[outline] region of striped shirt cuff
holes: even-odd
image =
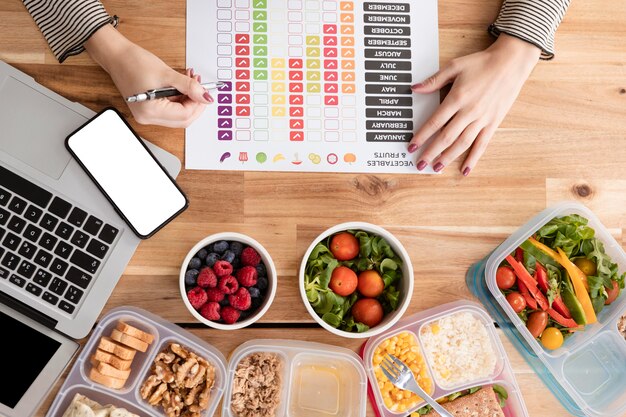
[[[118,20],[117,16],[110,17],[99,0],[23,0],[23,2],[47,41],[53,53],[60,63],[70,56],[79,54],[84,51],[84,43],[99,29],[108,23],[117,26]]]
[[[557,29],[564,16],[571,0],[504,0],[501,10],[495,22],[489,28],[489,32],[496,37],[503,33],[519,38],[536,46],[542,50],[541,58],[547,60],[554,58],[554,37]]]

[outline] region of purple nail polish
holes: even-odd
[[[444,166],[441,162],[438,162],[434,165],[433,169],[436,173],[437,172],[441,171],[444,167]]]
[[[411,153],[415,152],[418,148],[419,147],[415,144],[410,144],[408,148],[408,152]]]
[[[471,168],[470,167],[466,167],[463,171],[463,173],[462,171],[463,176],[468,176],[471,170]]]
[[[203,97],[206,101],[210,103],[214,101],[213,100],[209,94],[210,93],[206,92],[203,95]]]
[[[428,165],[426,161],[420,160],[416,166],[419,171],[421,171]]]

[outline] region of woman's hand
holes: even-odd
[[[85,48],[93,59],[97,62],[108,72],[121,94],[125,97],[151,89],[173,86],[186,95],[175,97],[158,99],[135,103],[127,103],[136,121],[141,124],[155,124],[174,128],[187,127],[201,114],[207,104],[214,102],[209,94],[200,84],[200,75],[193,74],[193,70],[187,70],[186,75],[179,73],[171,68],[155,55],[131,42],[110,25],[106,25],[93,34],[85,44]]]
[[[519,39],[502,33],[494,44],[483,51],[452,60],[447,66],[421,83],[412,86],[413,92],[420,94],[432,93],[453,82],[449,93],[435,112],[414,135],[409,145],[408,152],[416,152],[431,136],[436,135],[422,153],[417,164],[417,169],[422,170],[431,163],[435,172],[440,171],[471,147],[471,149],[460,170],[464,176],[468,175],[484,152],[493,134],[504,118],[517,97],[524,83],[539,59],[541,51],[538,47]]]

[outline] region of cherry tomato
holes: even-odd
[[[368,297],[374,298],[379,296],[383,292],[384,288],[384,282],[382,278],[378,272],[374,270],[367,270],[360,273],[358,277],[358,290],[363,296]]]
[[[607,290],[608,297],[605,301],[605,305],[608,305],[615,301],[615,299],[619,296],[620,292],[620,289],[618,284],[617,281],[612,281],[613,285],[612,288]]]
[[[357,289],[358,279],[356,273],[351,269],[345,266],[338,266],[333,270],[329,284],[329,288],[335,293],[341,296],[347,296],[353,293]]]
[[[556,349],[562,346],[564,340],[563,335],[561,331],[555,327],[549,327],[544,330],[541,335],[541,342],[544,347],[551,350]]]
[[[538,338],[542,333],[546,327],[548,322],[548,314],[544,311],[537,311],[530,314],[527,321],[526,325],[528,329],[533,336],[533,337]]]
[[[515,312],[518,313],[522,311],[526,308],[526,302],[524,298],[520,293],[516,292],[510,292],[506,297],[507,300]]]
[[[348,232],[340,232],[333,236],[330,245],[330,250],[336,259],[342,261],[353,259],[358,256],[360,250],[360,246],[359,242],[355,236]]]
[[[381,322],[383,317],[383,309],[380,303],[376,299],[370,298],[363,298],[357,301],[356,301],[351,310],[355,322],[360,322],[372,328]]]
[[[585,275],[590,276],[595,276],[597,272],[597,268],[596,264],[592,260],[585,258],[579,258],[574,261],[574,263]]]
[[[496,279],[497,285],[499,289],[508,289],[512,287],[516,282],[516,278],[515,274],[511,268],[507,266],[500,266],[497,270],[496,275]]]

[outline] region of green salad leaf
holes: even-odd
[[[453,401],[461,397],[473,394],[482,389],[482,386],[477,386],[450,394],[436,401],[440,402],[442,404]],[[505,388],[501,385],[494,384],[492,387],[498,398],[499,404],[501,408],[505,407],[506,400],[508,399],[508,394]],[[416,411],[419,415],[426,415],[432,410],[432,406],[427,404]]]
[[[346,298],[336,294],[330,289],[329,285],[334,269],[341,265],[350,268],[357,273],[368,270],[376,270],[382,277],[384,284],[384,292],[377,298],[386,314],[397,309],[400,301],[400,292],[397,286],[402,277],[402,261],[394,252],[390,245],[383,237],[359,230],[348,230],[358,239],[360,246],[359,255],[354,259],[347,261],[337,261],[330,250],[331,236],[318,243],[314,248],[308,258],[305,270],[305,280],[304,284],[307,299],[317,314],[332,327],[351,332],[363,332],[369,329],[364,323],[355,322],[350,312],[352,307],[359,297],[356,292]]]

